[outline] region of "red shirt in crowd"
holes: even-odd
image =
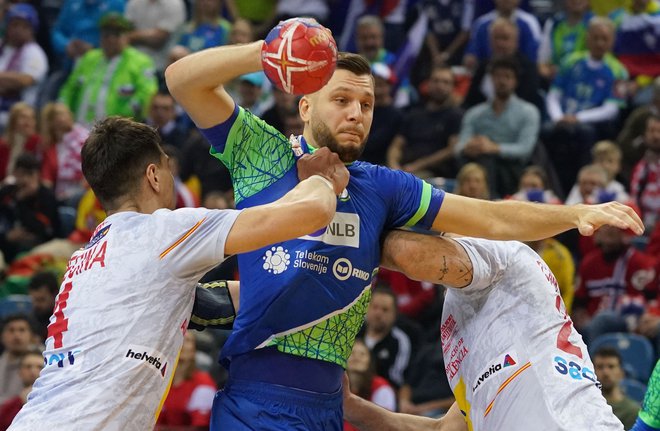
[[[660,161],[650,161],[643,159],[638,162],[633,171],[631,182],[631,195],[642,212],[642,220],[647,227],[654,226],[660,215]]]
[[[399,312],[409,317],[414,319],[420,315],[423,310],[433,303],[437,291],[432,283],[422,282],[411,280],[401,273],[380,268],[377,276],[378,280],[383,282],[390,286],[396,295],[397,299],[397,307]]]
[[[619,311],[625,298],[632,298],[644,302],[644,298],[657,297],[658,291],[655,259],[630,246],[625,252],[615,260],[609,261],[605,259],[600,249],[593,250],[585,256],[579,267],[580,282],[575,294],[576,304],[586,304],[587,313],[592,317],[601,310],[612,310]]]
[[[165,401],[156,425],[190,426],[209,427],[212,404],[217,388],[213,378],[207,373],[202,371],[196,370],[193,374],[190,379],[184,381],[177,385],[172,385]]]

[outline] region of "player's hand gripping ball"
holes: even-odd
[[[318,91],[328,82],[335,70],[337,58],[337,47],[330,31],[312,19],[298,18],[293,18],[282,22],[272,29],[267,36],[261,50],[261,58],[263,69],[266,75],[273,84],[287,93],[299,95],[312,93]]]

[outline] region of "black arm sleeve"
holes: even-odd
[[[189,323],[188,328],[201,331],[208,327],[219,329],[232,329],[233,324],[235,317],[235,311],[226,281],[214,281],[206,283],[198,283],[196,288],[194,305]]]

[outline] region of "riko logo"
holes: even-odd
[[[263,268],[269,272],[277,275],[283,272],[287,269],[290,263],[290,255],[287,249],[285,249],[281,246],[276,246],[278,247],[273,247],[269,250],[267,250],[263,258],[264,261]]]
[[[163,355],[158,352],[155,352],[151,354],[147,352],[148,348],[140,346],[130,346],[125,356],[125,359],[136,360],[140,361],[144,363],[152,366],[159,371],[162,378],[164,378],[167,370],[168,363],[162,359]]]
[[[347,280],[352,276],[365,281],[369,280],[370,276],[370,273],[359,269],[358,268],[354,268],[350,260],[345,258],[338,258],[334,263],[332,268],[333,274],[338,280],[343,281]]]
[[[492,376],[497,373],[503,369],[516,365],[517,363],[513,358],[511,354],[505,354],[504,359],[500,359],[496,361],[491,361],[491,364],[480,376],[473,387],[473,393],[476,393],[477,390],[481,385],[484,382]]]
[[[352,268],[353,270],[352,264],[349,259],[343,258],[339,258],[341,259],[336,260],[334,264],[332,269],[335,276],[338,280],[343,281],[347,280],[351,276]]]

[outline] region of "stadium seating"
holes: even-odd
[[[646,383],[655,364],[655,359],[652,345],[648,339],[640,335],[627,333],[610,333],[599,336],[590,344],[589,349],[592,356],[603,346],[610,346],[616,348],[621,354],[623,361],[623,367],[628,378]]]
[[[22,313],[26,314],[30,312],[32,308],[30,297],[27,295],[14,294],[6,297],[0,300],[0,319],[13,314]]]
[[[641,404],[647,389],[646,385],[638,381],[631,379],[624,379],[621,383],[623,390],[628,397],[632,399]]]

